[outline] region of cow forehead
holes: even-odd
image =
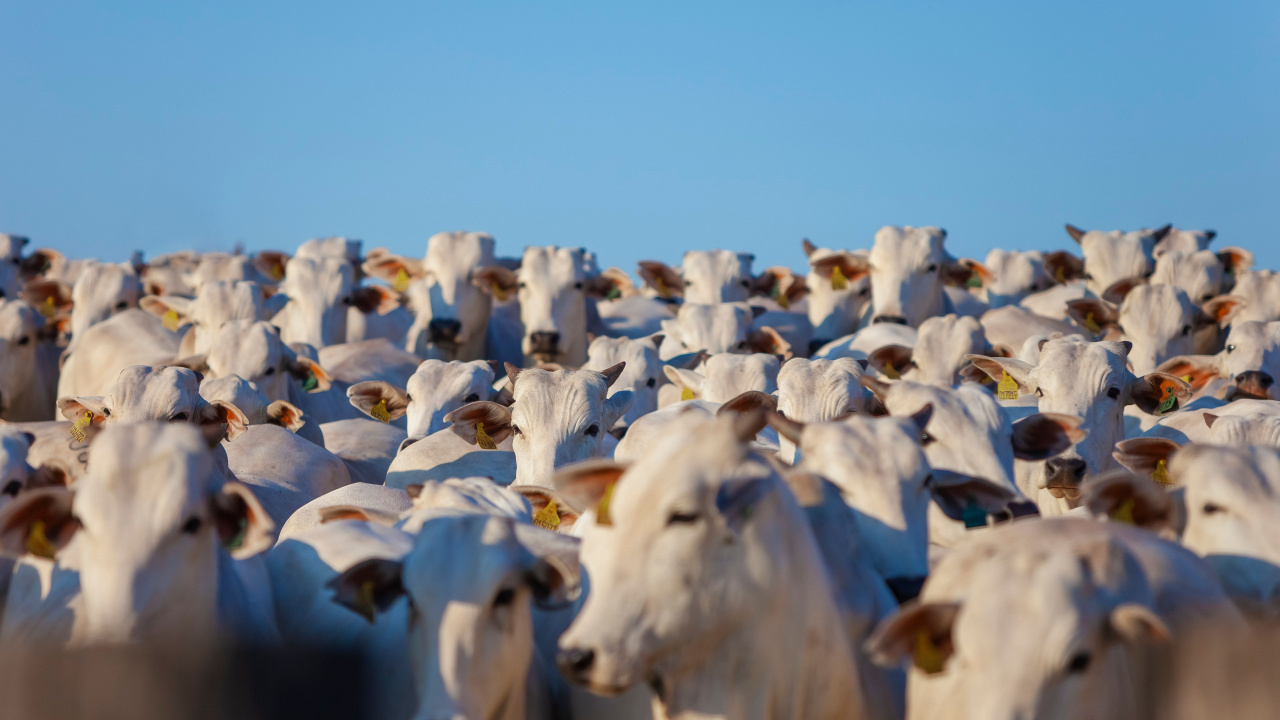
[[[693,250],[686,253],[682,261],[682,272],[687,276],[718,276],[729,278],[750,274],[750,268],[752,260],[750,255],[726,250],[713,250],[707,251]]]
[[[481,514],[461,514],[430,519],[422,525],[415,538],[413,551],[405,558],[402,575],[404,586],[416,604],[440,608],[452,602],[488,603],[496,585],[527,564],[528,552],[518,542],[512,522],[508,519]]]
[[[286,277],[282,283],[290,296],[310,294],[349,287],[352,283],[351,267],[346,261],[334,258],[319,258],[293,257],[286,265]]]
[[[265,367],[274,367],[279,363],[282,353],[282,343],[266,321],[250,322],[243,320],[233,320],[225,323],[220,329],[208,357],[210,367],[219,374],[230,372],[232,367],[242,369],[250,366],[255,370]]]
[[[856,382],[862,374],[860,365],[852,358],[839,358],[834,360],[795,358],[781,365],[778,374],[778,382],[780,390],[784,389],[798,391],[815,387],[832,388],[841,388]]]
[[[169,366],[165,367],[132,366],[122,369],[110,391],[113,406],[116,410],[146,406],[151,408],[170,407],[179,402],[190,401],[198,395],[198,381],[194,372],[188,369]]]
[[[359,257],[362,244],[361,240],[337,236],[333,237],[310,239],[301,244],[298,249],[297,256],[311,258],[336,258],[344,261]]]
[[[116,519],[135,523],[145,517],[175,520],[194,503],[202,501],[211,488],[211,462],[202,438],[194,426],[184,423],[136,423],[110,426],[96,438],[90,449],[89,458],[93,471],[76,482],[75,513],[92,527],[94,519],[117,513],[121,507],[143,504],[147,511]]]
[[[522,282],[558,286],[584,279],[585,273],[583,255],[579,248],[546,247],[526,247],[519,273]]]
[[[853,415],[839,421],[806,425],[801,438],[804,457],[811,460],[822,470],[837,476],[860,475],[868,471],[894,474],[903,479],[913,478],[926,468],[923,451],[911,435],[908,426],[909,420],[888,417],[876,418]]]
[[[1092,380],[1096,382],[1117,376],[1121,379],[1128,375],[1124,353],[1119,351],[1119,344],[1111,342],[1090,342],[1074,336],[1049,340],[1042,346],[1039,362],[1034,371],[1036,381],[1042,385],[1059,385],[1063,387],[1081,386],[1079,381]]]
[[[494,242],[493,238],[487,234],[468,232],[444,232],[435,234],[428,240],[425,263],[430,270],[439,274],[451,271],[457,273],[468,271],[492,259]]]
[[[527,408],[531,403],[544,408],[543,403],[569,404],[575,407],[597,404],[603,400],[607,391],[605,379],[596,371],[579,371],[530,369],[521,371],[514,386],[513,393],[516,403],[515,409],[521,407],[519,403],[524,402]]]
[[[890,226],[881,229],[876,235],[870,254],[870,262],[875,268],[913,267],[930,262],[936,262],[943,258],[943,235],[938,228],[917,228],[906,226],[898,227]]]
[[[1258,447],[1243,448],[1209,445],[1193,445],[1175,454],[1170,462],[1170,472],[1190,492],[1196,494],[1211,492],[1218,494],[1226,492],[1242,500],[1252,503],[1263,501],[1274,503],[1280,500],[1280,455],[1274,449]]]
[[[474,385],[486,385],[493,380],[493,371],[486,366],[482,368],[473,362],[428,360],[422,363],[408,381],[407,389],[410,395],[422,397],[445,390],[468,388]]]
[[[1189,320],[1197,309],[1183,290],[1172,285],[1161,284],[1139,286],[1130,291],[1123,301],[1120,311],[1121,316],[1140,316],[1151,323],[1163,321],[1180,325],[1185,320]],[[1142,328],[1125,326],[1127,330],[1137,331]]]
[[[0,337],[12,340],[17,339],[22,335],[36,330],[44,324],[43,319],[26,300],[0,300]]]
[[[199,392],[201,397],[208,401],[220,400],[234,405],[252,419],[268,404],[267,398],[249,381],[236,375],[231,375],[223,377],[203,379],[199,386]]]

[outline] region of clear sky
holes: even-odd
[[[1251,248],[1262,265],[1280,267],[1280,4],[1273,0],[1230,2],[906,2],[886,3],[603,2],[77,2],[0,3],[0,227],[71,254],[124,260],[130,250],[294,248],[310,236],[347,235],[420,257],[432,232],[461,229],[489,231],[510,256],[529,244],[585,245],[631,272],[646,257],[676,262],[686,249],[722,247],[758,253],[758,265],[802,265],[801,237],[832,247],[866,247],[882,224],[942,225],[956,255],[982,256],[988,247],[1074,247],[1061,224],[1119,230],[1164,224],[1219,230],[1218,242]]]

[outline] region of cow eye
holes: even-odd
[[[1226,511],[1223,507],[1213,503],[1205,503],[1203,507],[1203,512],[1206,514],[1214,514]]]
[[[1084,276],[1085,280],[1092,281],[1094,278],[1092,274],[1086,272]]]
[[[695,512],[687,512],[675,511],[668,518],[668,525],[685,524],[691,524],[695,522],[699,519],[699,514]]]
[[[1040,388],[1036,388],[1035,393],[1036,397],[1041,398],[1045,397],[1044,396],[1043,390]]]
[[[1208,302],[1208,301],[1213,299],[1214,295],[1210,293],[1207,293],[1202,296],[1202,302]]]
[[[1236,349],[1236,345],[1232,344],[1226,346],[1226,350],[1229,355],[1231,353]]]
[[[864,297],[868,295],[869,295],[870,289],[869,287],[865,287],[860,290],[859,295]]]
[[[189,417],[188,413],[184,412],[180,412],[171,417],[170,422],[181,422],[188,421]]]
[[[22,482],[18,480],[10,480],[5,486],[2,493],[3,495],[16,496],[22,488]]]
[[[201,526],[201,519],[193,516],[188,519],[184,524],[181,531],[188,534],[193,534],[197,532]]]
[[[1118,398],[1121,390],[1117,387],[1112,387],[1107,390],[1108,397],[1114,400]]]
[[[656,378],[648,378],[646,381],[646,386],[650,388],[655,387],[656,383]]]
[[[745,341],[741,341],[735,346],[739,349],[746,349],[747,347],[747,341],[743,340]]]
[[[574,286],[576,290],[577,289],[580,290],[584,288],[584,283],[580,282],[576,282]]]
[[[599,424],[593,424],[585,430],[585,434],[589,436],[597,436],[599,433]]]
[[[264,371],[264,375],[270,376],[270,375],[274,374],[276,369],[273,367],[269,367]]]
[[[1091,660],[1090,654],[1086,652],[1080,652],[1073,656],[1070,660],[1067,666],[1067,672],[1076,674],[1081,673],[1087,670],[1090,664]]]
[[[933,443],[936,440],[933,436],[926,432],[921,432],[920,441],[922,446],[927,446]]]
[[[518,288],[520,289],[524,289],[528,286],[525,282],[521,281],[520,283],[519,281]]]
[[[1189,335],[1191,331],[1191,325],[1184,325],[1181,331],[1181,335],[1185,337]]]
[[[111,413],[110,409],[105,407],[103,409],[103,413],[104,417],[110,417]]]
[[[685,287],[689,287],[692,285],[692,281],[689,280],[685,280],[684,283]]]
[[[493,601],[493,607],[502,607],[509,606],[514,602],[516,594],[514,589],[509,588],[504,588],[497,593]]]
[[[938,266],[936,264],[932,264],[927,268],[927,272],[931,273],[936,271]]]
[[[127,306],[127,302],[121,301],[115,305],[115,309],[120,310],[124,310]]]
[[[341,299],[341,303],[348,306],[352,305],[352,297],[346,296]]]
[[[511,425],[510,428],[512,435],[522,435],[522,431],[519,427],[515,425]]]
[[[748,280],[745,279],[741,281],[741,286],[749,288],[750,284]]]
[[[464,398],[464,403],[470,403],[475,402],[479,400],[479,395],[476,393],[471,393]]]
[[[30,340],[29,336],[22,336],[18,341],[18,345],[28,345]]]

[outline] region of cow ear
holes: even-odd
[[[1129,386],[1129,401],[1137,405],[1143,412],[1163,415],[1175,411],[1192,396],[1191,384],[1179,378],[1159,372],[1154,372],[1136,379]],[[1166,402],[1170,394],[1176,398],[1172,404]]]
[[[571,528],[581,515],[572,508],[566,500],[551,489],[532,485],[509,486],[514,491],[521,495],[531,504],[531,515],[538,526],[563,532]],[[539,513],[542,513],[554,502],[557,517],[554,525],[546,520],[539,522]]]
[[[717,511],[721,514],[730,530],[735,533],[739,533],[754,514],[753,509],[773,488],[771,476],[763,477],[731,478],[725,480],[718,489],[715,501]]]
[[[1201,307],[1201,312],[1197,317],[1197,325],[1203,327],[1215,324],[1225,328],[1238,313],[1245,308],[1246,302],[1242,297],[1227,295],[1221,295],[1206,301]]]
[[[245,559],[270,549],[274,544],[276,527],[253,492],[245,485],[237,481],[228,481],[210,497],[216,530],[223,546],[235,560]]]
[[[626,465],[610,459],[599,458],[566,465],[556,471],[551,480],[551,484],[555,491],[575,511],[580,514],[589,509],[596,508],[609,488],[618,481],[627,469]]]
[[[61,461],[54,459],[47,459],[41,466],[33,470],[24,487],[29,490],[44,487],[69,487],[73,484],[75,479],[67,466]]]
[[[636,294],[634,283],[628,274],[619,268],[610,267],[596,276],[589,278],[585,281],[585,289],[587,294],[598,299],[615,299]]]
[[[1172,632],[1153,610],[1135,603],[1124,603],[1112,610],[1108,619],[1108,629],[1123,642],[1135,644],[1163,644],[1172,641]]]
[[[242,411],[233,404],[222,400],[215,400],[200,407],[195,411],[196,421],[208,444],[212,448],[224,439],[233,440],[240,436],[247,428],[248,422],[247,418]]]
[[[664,374],[670,382],[683,392],[687,390],[693,394],[695,399],[700,396],[705,384],[705,377],[700,373],[694,370],[680,368],[667,365],[663,369]]]
[[[398,293],[385,286],[377,285],[373,285],[358,288],[352,292],[352,305],[365,315],[375,314],[380,316],[389,313],[400,306],[400,299]]]
[[[27,280],[42,275],[55,265],[64,262],[65,258],[61,252],[47,248],[41,248],[35,250],[30,254],[22,258],[20,266],[22,277]]]
[[[663,263],[658,261],[639,261],[638,273],[642,280],[650,287],[654,289],[661,298],[668,299],[675,297],[682,297],[684,293],[684,282],[679,272]]]
[[[64,418],[73,422],[82,420],[86,413],[92,413],[91,424],[98,425],[105,421],[108,414],[108,408],[104,396],[80,396],[78,397],[60,397],[57,402],[57,407]]]
[[[1238,275],[1249,270],[1254,262],[1254,255],[1249,251],[1236,247],[1227,247],[1220,250],[1217,255],[1226,273]],[[1208,234],[1210,239],[1214,236],[1211,230]]]
[[[601,427],[607,430],[612,430],[619,419],[623,417],[630,408],[634,401],[634,393],[630,390],[620,390],[613,393],[606,398],[603,406]]]
[[[839,252],[816,261],[811,261],[810,266],[812,271],[832,284],[832,290],[846,289],[838,286],[842,276],[849,284],[869,274],[869,265],[866,257],[846,252]],[[837,268],[840,272],[840,278],[835,275]]]
[[[1083,419],[1076,416],[1057,413],[1036,413],[1013,424],[1012,442],[1014,457],[1019,460],[1036,461],[1048,459],[1061,453],[1083,440],[1089,432],[1080,428]]]
[[[300,409],[287,401],[277,400],[269,404],[266,411],[266,415],[269,423],[281,426],[295,433],[303,427],[306,422]]]
[[[477,423],[483,423],[483,431],[495,444],[500,443],[512,434],[511,415],[508,408],[490,401],[476,401],[454,410],[444,417],[444,421],[452,423],[451,430],[472,445],[477,445]]]
[[[1082,488],[1082,503],[1093,515],[1131,524],[1156,532],[1172,528],[1175,510],[1170,495],[1147,476],[1141,476],[1127,470],[1118,469],[1087,480]]]
[[[528,553],[525,578],[532,592],[534,602],[540,609],[551,611],[562,609],[579,597],[582,588],[579,555],[579,544],[577,540],[540,527],[517,523],[513,528],[518,541]]]
[[[383,407],[389,417],[388,421],[397,419],[405,415],[409,401],[406,391],[383,381],[367,381],[354,384],[348,388],[347,395],[351,404],[365,414],[375,419],[383,420],[373,414],[374,408],[383,402]]]
[[[955,620],[961,608],[960,603],[924,603],[909,601],[896,612],[880,623],[866,642],[865,649],[874,663],[883,667],[896,668],[909,658],[917,668],[928,674],[941,673],[954,652],[952,633]]]
[[[421,261],[384,252],[375,254],[371,251],[361,266],[365,274],[393,285],[403,272],[410,280],[418,280],[425,277],[425,270]]]
[[[912,348],[900,345],[887,345],[876,349],[867,356],[868,367],[872,369],[891,380],[900,379],[900,374],[906,372],[909,368],[914,367]]]
[[[784,361],[792,357],[792,347],[777,331],[765,325],[750,332],[747,339],[748,345],[753,353],[763,353],[776,355]]]
[[[389,527],[394,526],[400,519],[398,515],[370,508],[344,504],[324,507],[317,510],[320,524],[325,524],[340,520],[354,520],[373,523]]]
[[[333,590],[333,601],[359,615],[372,625],[378,613],[387,611],[405,592],[402,582],[402,561],[382,558],[372,558],[354,565],[326,583],[327,587]]]
[[[1081,243],[1083,237],[1086,233],[1086,231],[1068,223],[1065,228],[1069,236],[1078,243]]]
[[[1172,230],[1172,224],[1167,224],[1150,232],[1157,243],[1161,242]]]
[[[692,370],[697,367],[711,356],[705,349],[690,353],[685,353],[663,361],[664,367],[670,367],[678,369]]]
[[[788,418],[775,411],[766,413],[766,421],[769,427],[771,427],[780,435],[799,447],[805,424]]]
[[[1198,392],[1210,381],[1220,376],[1216,356],[1208,355],[1189,355],[1170,358],[1157,367],[1156,371],[1181,378],[1190,383],[1193,392]]]
[[[716,416],[722,416],[728,414],[742,414],[759,410],[763,410],[767,412],[776,412],[777,406],[777,398],[773,395],[759,391],[746,391],[724,403],[716,411]]]
[[[963,357],[970,362],[994,381],[1000,382],[1006,374],[1018,383],[1020,395],[1034,392],[1037,387],[1032,378],[1034,366],[1015,358],[996,358],[980,355],[969,354]]]
[[[1106,288],[1101,295],[1102,299],[1117,306],[1119,306],[1133,289],[1140,286],[1148,284],[1148,279],[1144,277],[1129,277],[1116,281]]]
[[[173,295],[167,295],[159,296],[154,295],[142,297],[139,301],[139,307],[143,310],[156,317],[164,318],[171,311],[177,316],[179,325],[190,322],[190,308],[193,301],[184,297]]]
[[[1084,277],[1084,269],[1083,260],[1065,251],[1056,251],[1044,256],[1043,264],[1046,274],[1057,283],[1064,284]]]
[[[277,283],[284,279],[288,261],[292,258],[285,252],[264,250],[256,253],[252,261],[255,268],[264,275]]]
[[[292,358],[286,358],[285,362],[286,370],[296,379],[302,382],[306,391],[311,393],[328,391],[331,387],[332,377],[319,364],[308,358],[299,356]]]
[[[1148,477],[1157,470],[1159,463],[1163,462],[1167,465],[1170,458],[1181,446],[1171,439],[1154,437],[1142,437],[1117,442],[1113,456],[1122,466],[1135,473]]]
[[[1116,307],[1098,298],[1081,298],[1066,302],[1068,317],[1078,325],[1092,333],[1100,334],[1111,328],[1118,327],[1119,317]]]
[[[802,240],[802,248],[806,256],[810,258],[817,249],[813,244],[807,237]]]
[[[500,265],[489,265],[477,269],[473,274],[472,283],[483,291],[501,302],[507,300],[511,294],[518,290],[519,282],[517,273]]]
[[[1017,497],[1013,491],[986,480],[946,470],[934,469],[931,474],[929,486],[933,499],[943,513],[953,520],[964,520],[966,511],[973,506],[979,507],[985,515],[997,514],[1006,509],[1011,501]]]
[[[24,491],[0,510],[0,553],[12,557],[20,557],[27,553],[53,560],[58,551],[70,541],[79,527],[79,522],[71,512],[75,493],[65,487],[52,486]]]
[[[71,287],[65,283],[55,280],[41,279],[27,282],[19,295],[38,308],[43,308],[51,306],[58,312],[70,312],[74,304]]]
[[[967,287],[973,279],[982,285],[988,284],[995,277],[988,269],[978,261],[967,258],[962,258],[952,262],[945,263],[942,268],[941,275],[944,283],[957,287]]]

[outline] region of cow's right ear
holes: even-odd
[[[1012,444],[1015,458],[1028,461],[1037,461],[1052,458],[1083,440],[1089,432],[1079,428],[1083,420],[1077,416],[1055,413],[1036,413],[1013,424]]]
[[[370,255],[361,266],[365,274],[393,285],[403,272],[405,276],[411,280],[417,280],[425,277],[425,271],[421,261],[397,255],[386,253],[380,253]],[[394,288],[401,292],[403,288]]]
[[[1128,388],[1129,400],[1145,413],[1164,415],[1180,409],[1181,405],[1190,399],[1192,394],[1191,385],[1184,380],[1161,372],[1153,372],[1132,381]],[[1166,407],[1169,396],[1175,397],[1175,401]]]
[[[792,347],[773,327],[763,326],[753,330],[748,334],[747,341],[750,350],[754,353],[760,353],[776,355],[784,362],[793,356]]]
[[[956,602],[940,603],[911,601],[880,623],[866,643],[865,648],[873,662],[883,667],[898,668],[908,656],[917,668],[928,674],[941,673],[954,653],[952,631],[956,618],[961,609],[961,604]]]
[[[1006,509],[1016,496],[1012,491],[987,480],[941,469],[933,469],[928,485],[934,501],[946,516],[954,520],[964,520],[966,511],[974,504],[983,511],[984,516],[997,514]]]
[[[1176,442],[1167,438],[1149,437],[1139,437],[1116,443],[1113,458],[1128,470],[1148,477],[1157,470],[1159,463],[1164,462],[1167,467],[1170,457],[1182,447]]]
[[[171,312],[175,313],[179,325],[190,322],[190,310],[193,300],[184,297],[173,295],[151,295],[140,298],[138,307],[156,317],[163,318]]]
[[[64,418],[73,422],[82,420],[87,412],[93,414],[89,421],[95,425],[102,423],[108,415],[107,405],[103,396],[79,396],[77,397],[60,397],[57,402],[57,407]]]
[[[510,489],[521,495],[531,504],[531,515],[535,524],[541,527],[562,532],[570,530],[579,517],[579,513],[573,509],[565,499],[559,496],[555,491],[542,487],[530,485],[510,486]],[[554,502],[556,517],[554,521],[542,519],[540,515]]]
[[[1170,358],[1157,367],[1156,371],[1181,378],[1190,383],[1193,392],[1197,392],[1212,380],[1220,376],[1216,356],[1210,355],[1185,355]]]
[[[1013,358],[997,358],[980,355],[969,354],[963,357],[997,383],[1000,383],[1006,373],[1018,384],[1020,394],[1034,393],[1037,387],[1032,377],[1035,367],[1023,361]]]
[[[666,365],[663,369],[664,374],[671,383],[681,390],[683,398],[687,391],[693,395],[695,399],[699,397],[705,385],[705,376],[695,371]]]
[[[215,400],[197,408],[195,412],[195,421],[205,438],[210,448],[217,446],[223,439],[234,440],[247,430],[248,420],[244,413],[232,403],[221,400]]]
[[[452,411],[444,417],[444,421],[452,423],[451,430],[472,445],[478,444],[477,435],[477,425],[483,422],[483,431],[495,444],[500,443],[512,434],[511,417],[510,409],[492,401],[478,401],[470,403]]]
[[[1112,328],[1118,328],[1119,322],[1119,315],[1115,306],[1103,300],[1096,298],[1079,298],[1066,303],[1069,318],[1081,327],[1092,333],[1101,334]]]
[[[224,483],[220,490],[213,493],[210,499],[216,530],[221,543],[234,559],[246,559],[270,549],[274,544],[276,537],[276,526],[250,488],[237,481],[229,481]]]
[[[372,413],[374,409],[381,402],[391,421],[395,420],[405,415],[409,400],[406,391],[383,381],[364,381],[351,386],[347,391],[347,395],[351,404],[365,414],[378,420],[382,420]]]
[[[659,261],[639,261],[638,274],[645,283],[656,291],[661,298],[668,299],[675,297],[682,297],[684,293],[684,280],[678,271]]]
[[[40,279],[27,282],[19,295],[38,308],[52,306],[56,312],[70,312],[74,304],[72,298],[72,288],[65,283],[55,280]]]
[[[402,563],[398,560],[374,558],[359,562],[325,584],[334,592],[333,601],[366,619],[370,624],[374,623],[378,612],[386,612],[405,592],[402,582]]]
[[[308,392],[322,392],[330,389],[332,380],[331,376],[315,362],[302,356],[296,356],[292,358],[285,358],[285,369],[295,378],[304,383],[304,388]]]
[[[913,355],[913,349],[905,346],[892,344],[878,348],[867,356],[868,367],[892,380],[900,379],[901,374],[914,366]]]
[[[472,281],[474,285],[501,302],[506,300],[518,290],[519,282],[517,273],[500,265],[489,265],[477,269],[473,274]]]
[[[52,560],[58,551],[70,541],[80,526],[72,511],[74,492],[66,487],[52,486],[22,492],[0,511],[0,553],[12,557],[20,557],[27,553]]]
[[[1056,282],[1064,284],[1084,277],[1084,265],[1083,260],[1065,251],[1054,251],[1044,257],[1043,264],[1046,274]]]
[[[269,424],[274,424],[285,428],[295,433],[304,426],[306,422],[300,409],[287,401],[278,400],[270,403],[266,410],[266,416]]]
[[[209,373],[208,359],[206,354],[199,354],[186,357],[175,360],[168,364],[175,367],[183,367],[191,370],[203,376]]]
[[[551,483],[556,492],[574,510],[580,514],[587,510],[596,508],[608,489],[619,480],[628,466],[609,459],[598,458],[563,466],[553,475]]]
[[[278,251],[264,250],[256,253],[252,261],[255,268],[272,281],[278,283],[285,278],[287,263],[292,258],[286,253]]]
[[[1141,476],[1127,470],[1118,469],[1087,480],[1083,485],[1081,502],[1093,515],[1130,524],[1159,533],[1164,530],[1171,529],[1174,523],[1174,504],[1169,494],[1147,476]]]

